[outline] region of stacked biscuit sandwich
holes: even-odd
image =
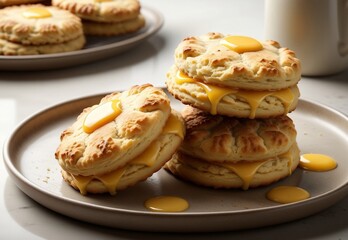
[[[186,136],[179,150],[165,166],[174,175],[197,184],[217,188],[239,188],[246,189],[269,184],[290,175],[298,165],[300,153],[296,141],[296,130],[292,120],[286,115],[295,109],[299,98],[299,91],[297,85],[301,75],[300,63],[293,51],[281,47],[276,41],[269,41],[261,42],[249,37],[225,35],[218,33],[210,33],[202,36],[185,38],[178,46],[175,51],[175,63],[168,72],[166,82],[169,92],[184,104],[188,105],[182,112],[186,125]]]
[[[46,6],[39,4],[32,5],[24,5],[7,7],[0,10],[0,55],[30,55],[56,53],[72,51],[81,49],[85,43],[85,39],[81,22],[79,18],[73,14],[67,11],[51,6]]]
[[[111,36],[121,35],[137,31],[145,26],[145,20],[140,11],[141,6],[138,0],[52,0],[52,5],[69,11],[80,17],[83,21],[84,34],[88,35]]]
[[[103,98],[100,103],[84,109],[75,122],[61,134],[61,141],[56,151],[55,155],[62,169],[62,175],[65,181],[83,194],[92,193],[109,193],[113,195],[118,191],[126,188],[146,179],[163,166],[172,156],[183,140],[185,132],[184,122],[180,114],[171,109],[169,97],[160,89],[147,84],[140,86],[135,86],[126,91],[108,95]]]

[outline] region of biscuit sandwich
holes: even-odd
[[[82,24],[80,18],[69,12],[52,6],[46,6],[39,4],[34,4],[32,5],[24,5],[7,7],[0,10],[0,55],[28,55],[47,54],[74,51],[83,48],[86,41],[83,32]]]
[[[80,17],[83,21],[84,32],[86,35],[107,36],[117,36],[135,32],[139,30],[145,26],[145,18],[140,12],[141,7],[138,0],[52,0],[52,5],[69,11]]]
[[[166,163],[165,168],[177,177],[199,185],[216,188],[241,188],[245,190],[252,188],[270,184],[288,176],[295,170],[299,162],[300,156],[299,149],[296,142],[296,129],[291,119],[285,115],[272,118],[259,119],[237,118],[218,115],[212,115],[208,113],[192,107],[186,106],[182,113],[186,126],[186,136],[178,151],[174,155],[172,159]]]
[[[201,36],[185,38],[178,46],[175,51],[174,64],[167,74],[166,84],[169,92],[176,98],[182,102],[210,113],[243,118],[268,118],[287,114],[295,109],[300,95],[297,84],[301,76],[301,66],[293,51],[287,48],[282,48],[276,41],[269,41],[261,42],[252,38],[241,36],[224,35],[220,33],[210,33]]]
[[[98,104],[84,109],[73,124],[61,134],[61,142],[56,151],[55,156],[61,166],[63,179],[82,194],[93,193],[109,193],[113,195],[118,191],[126,188],[146,179],[161,168],[172,156],[183,140],[185,132],[184,122],[180,114],[171,109],[169,99],[162,89],[156,88],[149,84],[134,86],[130,90],[105,96]]]

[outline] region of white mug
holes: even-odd
[[[290,48],[295,51],[296,55],[301,61],[303,75],[314,76],[328,75],[340,72],[348,68],[348,0],[265,0],[265,39],[275,40],[279,42],[281,46]]]

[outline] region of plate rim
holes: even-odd
[[[272,211],[280,209],[292,208],[298,205],[310,204],[313,201],[318,201],[330,195],[337,194],[345,189],[348,190],[348,181],[340,185],[329,191],[311,198],[298,202],[264,207],[256,209],[246,209],[226,211],[200,212],[186,212],[174,213],[143,211],[134,210],[119,208],[105,206],[101,206],[72,199],[62,196],[57,196],[50,192],[46,191],[39,186],[27,179],[14,165],[9,155],[9,151],[11,144],[16,134],[29,122],[33,119],[47,112],[59,107],[88,99],[101,98],[108,93],[98,93],[96,94],[88,95],[64,101],[42,109],[32,114],[20,122],[12,131],[5,140],[3,146],[3,160],[10,176],[12,173],[16,178],[28,187],[40,192],[45,195],[49,195],[50,197],[60,201],[83,207],[91,208],[99,210],[115,212],[116,213],[124,213],[137,215],[162,216],[210,216],[238,214],[247,214],[255,212]],[[299,104],[310,104],[333,113],[341,118],[348,123],[348,116],[341,112],[324,104],[304,99],[299,99]],[[19,187],[17,181],[14,181],[18,187],[25,193],[30,195],[20,187]]]
[[[90,48],[84,48],[79,50],[67,52],[59,53],[48,54],[36,55],[30,55],[12,56],[0,55],[0,63],[3,61],[13,61],[17,62],[22,61],[22,62],[34,60],[39,60],[56,59],[70,57],[83,56],[83,55],[101,51],[129,45],[137,42],[147,38],[152,35],[158,32],[162,27],[164,23],[164,17],[162,13],[156,9],[152,7],[146,5],[142,5],[141,10],[151,14],[156,19],[155,24],[151,25],[148,30],[140,34],[124,39],[120,41],[114,42],[104,45],[94,47]]]

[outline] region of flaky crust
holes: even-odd
[[[140,12],[140,4],[138,0],[114,0],[110,1],[100,2],[93,0],[52,0],[52,5],[70,11],[78,16],[83,19],[100,22],[120,22],[136,18]]]
[[[180,149],[185,154],[193,157],[215,162],[257,161],[267,158],[275,157],[288,151],[291,146],[296,142],[296,130],[292,120],[285,115],[273,118],[261,119],[247,119],[227,117],[219,115],[211,115],[203,111],[187,106],[182,113],[186,124],[187,132],[185,139]]]
[[[143,27],[145,26],[145,18],[141,15],[140,15],[134,19],[113,23],[104,23],[92,21],[82,21],[83,25],[84,33],[87,35],[108,36],[115,36],[122,35],[138,31],[139,30]]]
[[[86,42],[84,35],[82,35],[77,38],[63,43],[52,44],[38,45],[26,45],[15,43],[10,42],[6,40],[0,39],[0,55],[28,55],[49,54],[67,52],[69,52],[82,49]]]
[[[145,180],[160,169],[172,156],[181,143],[183,139],[179,136],[173,133],[167,132],[168,133],[163,133],[156,139],[154,141],[160,144],[160,150],[156,157],[155,163],[151,166],[139,165],[133,165],[131,164],[127,165],[127,168],[121,178],[114,192],[110,192],[113,194],[119,190],[125,189],[141,181]],[[97,179],[93,179],[87,186],[86,189],[87,193],[99,194],[100,193],[108,193],[109,191],[102,182]],[[75,183],[71,174],[63,170],[62,171],[62,175],[65,181],[77,190],[79,190]],[[181,116],[177,112],[172,110],[172,114],[179,120],[182,126],[183,132],[185,130],[184,122]]]
[[[266,118],[278,116],[286,114],[292,111],[296,108],[300,94],[298,87],[295,85],[290,88],[293,95],[293,100],[288,109],[283,104],[282,100],[277,97],[270,95],[263,99],[256,109],[255,116],[251,116],[252,108],[249,102],[235,94],[232,93],[224,96],[217,106],[217,114],[234,117],[251,118]],[[178,69],[174,64],[167,74],[166,84],[169,92],[177,99],[183,103],[200,109],[207,112],[211,111],[212,106],[204,88],[195,83],[189,83],[177,84],[175,80]]]
[[[169,116],[171,110],[169,99],[161,89],[156,88],[149,84],[138,86],[134,86],[130,90],[119,93],[114,93],[106,96],[101,100],[100,104],[110,101],[114,99],[119,99],[121,105],[122,111],[114,120],[102,126],[89,134],[83,131],[83,122],[88,113],[99,105],[95,105],[84,109],[73,124],[61,134],[61,142],[56,151],[55,156],[62,168],[66,171],[73,174],[85,176],[105,174],[123,166],[146,149],[160,134]]]
[[[262,42],[264,49],[256,52],[246,52],[240,54],[229,49],[220,43],[220,40],[226,36],[219,33],[210,33],[196,37],[187,37],[179,44],[175,51],[175,63],[179,69],[191,77],[205,82],[244,89],[261,90],[273,90],[286,88],[297,84],[301,76],[301,67],[299,59],[295,58],[295,53],[291,50],[280,47],[279,43],[272,41],[268,41]]]
[[[32,5],[25,5],[8,7],[0,10],[0,38],[8,41],[25,45],[39,45],[63,43],[77,38],[83,35],[83,30],[81,20],[76,16],[67,11],[51,6],[46,6],[39,4]],[[51,13],[52,17],[42,18],[27,18],[22,15],[22,12],[33,7],[39,7],[46,8]]]
[[[190,157],[179,152],[178,152],[173,155],[171,160],[166,163],[165,168],[171,172],[174,175],[180,178],[199,185],[208,187],[219,188],[241,188],[245,187],[241,178],[231,170],[220,165],[208,162],[198,159]],[[259,168],[253,177],[248,187],[253,188],[268,185],[288,176],[295,170],[298,165],[300,157],[300,151],[295,143],[291,148],[288,155],[282,155],[272,158]]]

